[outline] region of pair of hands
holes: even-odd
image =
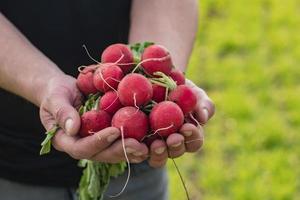
[[[125,156],[123,151],[122,142],[119,138],[121,133],[118,128],[110,127],[100,131],[89,137],[81,138],[77,135],[80,127],[80,117],[77,111],[82,102],[82,96],[76,86],[76,79],[70,76],[65,75],[61,75],[50,80],[47,88],[44,92],[40,108],[40,115],[41,121],[46,130],[50,130],[57,122],[61,128],[56,134],[52,143],[57,150],[65,152],[75,159],[86,159],[110,163],[117,163],[121,161],[125,161]],[[132,138],[125,139],[126,152],[131,163],[139,163],[147,159],[151,167],[163,167],[169,157],[175,158],[180,156],[187,152],[195,152],[199,150],[203,144],[204,134],[202,126],[197,127],[189,123],[185,123],[181,128],[178,133],[174,133],[167,138],[165,142],[161,140],[156,140],[151,144],[150,149],[144,144]],[[188,79],[186,84],[193,88],[198,97],[198,103],[195,112],[196,117],[200,124],[205,124],[214,113],[214,106],[212,102],[203,90],[199,88]]]

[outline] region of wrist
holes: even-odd
[[[51,87],[53,87],[53,84],[55,84],[55,79],[62,79],[67,76],[62,71],[58,70],[54,70],[46,73],[42,76],[38,75],[37,76],[33,78],[32,85],[34,86],[35,84],[35,91],[33,91],[35,95],[34,96],[34,103],[39,107],[44,98],[46,97]]]

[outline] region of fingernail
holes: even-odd
[[[204,115],[204,119],[206,123],[208,120],[209,114],[208,116],[208,111],[205,107],[203,110]]]
[[[66,120],[65,125],[65,131],[67,135],[71,135],[71,133],[70,133],[73,126],[73,120],[69,118],[69,119]]]
[[[177,147],[181,145],[183,143],[181,142],[171,145],[173,147]]]
[[[156,154],[161,154],[165,151],[165,147],[159,147],[161,148],[157,148],[155,151]]]
[[[185,131],[183,132],[184,136],[188,137],[192,135],[192,131]]]
[[[136,150],[129,147],[126,147],[126,153],[130,154],[136,152]]]
[[[136,152],[134,153],[133,154],[133,155],[139,157],[137,156],[142,156],[144,154],[140,152]]]
[[[115,140],[119,137],[119,133],[113,133],[115,134],[111,134],[111,135],[107,137],[107,141],[109,142],[113,142]]]

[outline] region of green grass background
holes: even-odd
[[[199,153],[186,155],[176,160],[183,174],[192,199],[219,200],[283,200],[300,199],[300,53],[300,0],[201,0],[199,5],[200,10],[199,30],[193,54],[191,58],[188,73],[188,77],[206,90],[216,105],[216,113],[214,117],[205,128],[205,143],[203,148]],[[170,177],[170,195],[172,200],[185,200],[185,194],[173,165],[170,161],[168,165]]]

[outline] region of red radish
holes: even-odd
[[[80,73],[77,78],[77,86],[82,93],[87,96],[90,94],[94,94],[97,93],[97,89],[95,87],[93,83],[93,79],[94,69],[92,66],[87,66],[89,67],[85,67]]]
[[[81,127],[79,133],[79,134],[81,137],[85,137],[91,135],[95,134],[94,133],[99,131],[110,126],[111,122],[111,117],[107,112],[103,111],[92,110],[84,113],[81,117]]]
[[[195,107],[197,103],[197,97],[193,90],[189,87],[185,85],[179,85],[175,90],[171,91],[168,97],[169,100],[175,102],[180,107],[184,114],[186,114],[192,111]]]
[[[152,86],[150,82],[147,78],[140,74],[132,73],[134,74],[129,74],[125,76],[119,84],[118,89],[119,98],[121,103],[125,106],[140,106],[144,105],[150,101],[152,97],[153,93],[153,91]]]
[[[166,94],[166,88],[162,86],[156,84],[152,84],[153,94],[152,100],[153,100],[158,103],[165,100]]]
[[[164,101],[155,105],[152,110],[149,117],[150,121],[150,125],[153,131],[163,137],[167,137],[171,134],[177,132],[182,125],[184,121],[184,116],[182,111],[178,105],[170,101]]]
[[[184,85],[185,83],[185,77],[183,73],[179,70],[177,69],[173,69],[169,75],[176,83],[178,85]]]
[[[144,49],[142,56],[142,66],[144,70],[147,74],[154,75],[154,72],[160,71],[167,75],[169,75],[172,69],[172,63],[171,59],[170,54],[166,48],[160,45],[152,45]]]
[[[105,111],[112,115],[116,112],[122,107],[123,107],[120,101],[119,100],[118,95],[116,91],[108,91],[102,96],[99,102],[99,107],[100,109]]]
[[[125,74],[126,74],[132,70],[134,60],[133,55],[131,51],[127,45],[118,43],[120,44],[113,44],[107,47],[103,52],[101,56],[101,61],[104,63],[114,63],[118,61],[117,66],[119,63],[119,66]],[[125,63],[131,63],[129,64],[125,65],[127,64]]]
[[[144,138],[148,131],[149,127],[148,116],[147,118],[146,114],[134,107],[133,107],[127,106],[129,107],[124,107],[117,111],[113,117],[112,120],[112,126],[120,129],[123,128],[124,138],[134,138],[139,141],[140,141]]]
[[[117,65],[110,63],[108,63],[100,67],[95,71],[93,79],[93,82],[95,86],[99,91],[104,92],[115,89],[117,89],[119,83],[123,77],[124,75],[121,69]]]

